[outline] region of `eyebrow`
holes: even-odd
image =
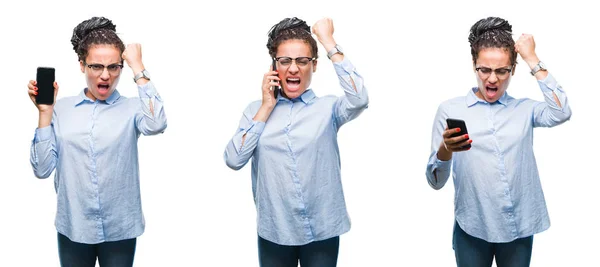
[[[505,66],[498,68],[495,69],[512,69],[512,66],[508,65],[510,66]],[[493,68],[486,66],[478,66],[478,68],[482,68],[493,69]]]
[[[121,64],[117,62],[118,63],[111,63],[107,65],[106,65],[99,63],[89,63],[86,65],[102,65],[106,66],[117,65],[121,65]]]

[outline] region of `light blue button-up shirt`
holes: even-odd
[[[106,101],[99,100],[93,101],[85,95],[85,89],[77,96],[62,98],[55,105],[51,126],[36,129],[35,136],[31,146],[30,160],[35,176],[46,179],[56,169],[54,183],[57,196],[57,210],[55,224],[57,231],[75,242],[90,244],[134,238],[143,234],[145,224],[141,206],[139,178],[137,141],[140,134],[151,135],[162,133],[167,126],[162,100],[152,84],[150,81],[142,86],[138,86],[139,98],[128,98],[121,96],[116,89]],[[150,110],[149,100],[152,100],[154,114]]]
[[[350,222],[347,212],[342,188],[340,158],[337,140],[337,132],[341,126],[359,116],[368,104],[367,91],[363,84],[363,80],[348,59],[333,64],[345,94],[340,97],[332,96],[316,97],[313,91],[309,89],[296,99],[289,100],[281,96],[266,123],[252,120],[261,105],[261,101],[255,101],[246,108],[240,121],[238,130],[225,149],[224,158],[228,167],[237,170],[241,168],[252,158],[252,187],[257,213],[257,227],[259,236],[272,242],[283,245],[301,245],[341,235],[350,230]],[[244,143],[241,139],[245,135]]]
[[[544,231],[550,226],[550,222],[533,151],[533,127],[553,127],[566,121],[572,116],[566,94],[550,74],[543,80],[538,82],[546,102],[541,102],[528,99],[514,99],[506,93],[495,103],[489,103],[476,96],[477,88],[470,90],[467,96],[455,98],[444,102],[439,106],[434,122],[432,133],[431,152],[425,175],[431,187],[441,189],[449,178],[451,165],[455,190],[455,219],[463,230],[470,235],[491,242],[508,242]],[[461,119],[465,121],[470,137],[473,141],[471,150],[453,153],[450,161],[440,161],[437,157],[437,152],[443,139],[442,134],[446,126],[446,118]],[[561,107],[554,101],[553,92],[558,97]]]

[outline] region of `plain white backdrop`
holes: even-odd
[[[384,1],[214,1],[209,4],[178,1],[151,3],[147,1],[18,1],[0,9],[1,41],[0,77],[2,81],[0,171],[0,266],[59,266],[54,217],[57,208],[52,176],[44,181],[34,177],[29,161],[29,149],[37,122],[37,111],[28,98],[25,84],[35,76],[37,66],[55,66],[60,98],[78,94],[86,83],[69,40],[76,24],[95,15],[111,18],[125,43],[141,42],[145,65],[164,100],[169,125],[164,135],[140,138],[140,164],[143,208],[146,220],[146,231],[138,240],[134,266],[258,266],[256,224],[249,165],[236,172],[225,167],[222,152],[235,131],[246,104],[259,98],[262,77],[270,62],[265,45],[269,28],[285,17],[297,16],[312,24],[326,15],[334,20],[336,40],[363,76],[370,95],[370,106],[360,117],[341,128],[339,134],[344,190],[353,228],[342,236],[338,266],[456,266],[451,243],[453,220],[453,185],[451,181],[439,192],[429,188],[424,173],[430,151],[431,129],[437,105],[448,98],[464,95],[476,84],[467,38],[470,25],[487,16],[500,16],[512,23],[515,39],[522,33],[534,34],[538,55],[566,91],[574,114],[569,122],[555,128],[535,130],[534,147],[552,225],[549,230],[535,236],[531,266],[595,266],[600,232],[597,156],[599,151],[597,102],[600,97],[597,64],[600,60],[597,44],[598,23],[591,5],[568,0],[555,4],[544,1],[470,1],[461,5],[444,1],[414,1],[409,4]],[[318,96],[343,93],[324,49],[319,46],[319,63],[311,86]],[[508,92],[515,97],[544,100],[536,82],[521,58]],[[118,88],[124,96],[138,96],[129,67],[124,69]]]

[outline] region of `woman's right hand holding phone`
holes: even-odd
[[[470,147],[465,147],[473,142],[470,140],[468,134],[452,137],[453,134],[460,132],[460,128],[455,128],[449,129],[446,127],[445,131],[442,133],[443,139],[437,154],[438,159],[445,161],[450,160],[453,152],[457,152],[466,151],[470,149]]]
[[[274,90],[271,88],[275,86],[280,86],[279,84],[280,78],[276,75],[278,75],[277,71],[273,71],[271,66],[270,70],[264,74],[263,78],[262,87],[262,102],[261,106],[253,119],[259,121],[266,122],[271,113],[274,108],[277,101],[274,95]]]
[[[31,79],[27,86],[28,88],[28,93],[31,100],[36,107],[39,111],[39,119],[38,128],[49,126],[52,120],[53,108],[54,104],[50,105],[44,104],[37,104],[36,99],[38,92],[37,81]],[[53,82],[54,90],[54,99],[53,103],[56,103],[56,98],[59,88],[57,82]]]

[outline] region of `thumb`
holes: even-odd
[[[54,98],[56,99],[57,94],[59,89],[58,83],[56,82],[54,82],[54,90],[55,88],[54,93]]]

